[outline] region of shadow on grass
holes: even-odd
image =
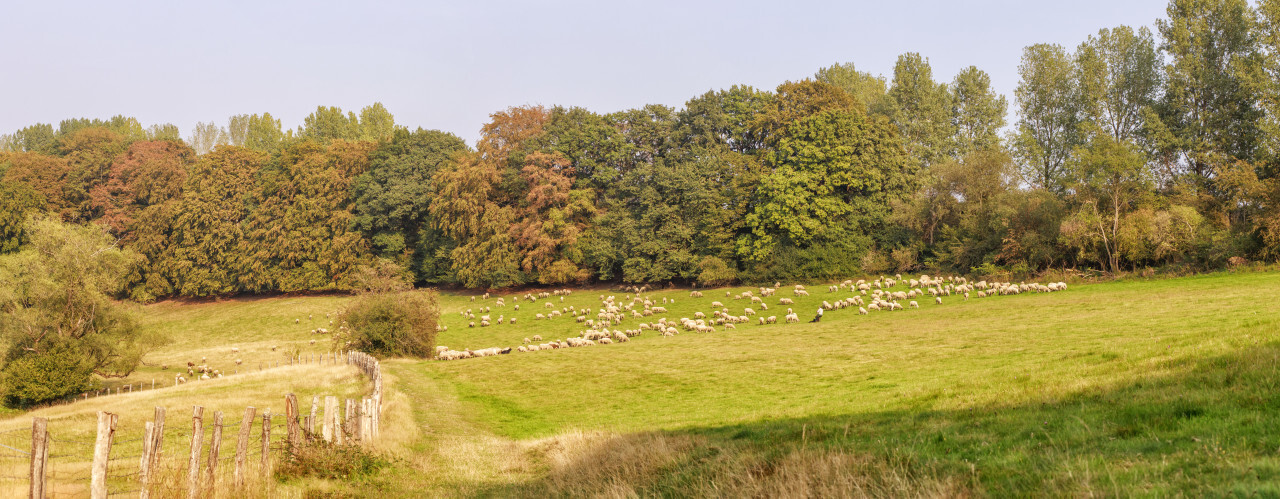
[[[535,480],[512,484],[467,484],[464,488],[486,496],[751,496],[755,497],[1117,495],[1280,495],[1280,344],[1270,343],[1226,356],[1181,361],[1170,367],[1180,375],[1146,378],[1114,389],[1004,407],[985,407],[954,411],[889,412],[822,416],[670,431],[617,434],[604,432],[564,434],[534,442],[528,452],[540,468]]]

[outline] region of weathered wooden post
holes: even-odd
[[[37,417],[32,420],[32,444],[30,474],[30,499],[42,499],[46,497],[45,487],[46,483],[46,473],[48,458],[48,449],[49,435],[47,431],[47,419]]]
[[[144,436],[142,441],[143,447],[142,453],[140,457],[139,472],[139,480],[141,487],[139,494],[142,499],[149,497],[148,485],[150,477],[150,464],[152,448],[154,444],[154,432],[155,428],[153,422],[145,422]]]
[[[315,425],[317,422],[318,409],[320,398],[317,394],[316,396],[313,396],[312,404],[310,413],[310,417],[307,422],[306,432],[307,430],[308,440],[316,433]]]
[[[358,436],[356,433],[356,428],[359,422],[355,420],[357,412],[355,399],[346,399],[346,406],[345,417],[343,425],[343,430],[345,436],[354,440],[358,440]]]
[[[116,429],[117,418],[116,414],[98,411],[97,437],[95,443],[94,454],[91,471],[91,497],[95,499],[105,499],[108,494],[106,482],[110,450],[113,436]]]
[[[302,446],[301,431],[298,420],[299,416],[298,403],[295,395],[291,393],[286,396],[286,420],[288,445],[292,448],[296,448]]]
[[[261,473],[264,479],[270,476],[270,463],[269,459],[270,453],[271,423],[271,415],[268,409],[262,416],[261,451]]]
[[[216,490],[217,472],[217,468],[222,438],[223,422],[223,413],[217,410],[214,414],[213,428],[206,472],[207,477],[206,480],[207,484],[206,489],[211,492]]]
[[[188,493],[188,499],[197,499],[199,491],[199,466],[200,452],[202,447],[203,433],[203,406],[193,406],[193,412],[192,433],[189,458]]]
[[[326,442],[333,442],[337,438],[336,433],[338,417],[338,408],[337,397],[333,396],[326,396],[324,402],[324,416],[322,429],[323,437]]]
[[[234,486],[238,491],[243,488],[245,480],[244,473],[245,461],[248,450],[249,438],[256,411],[255,407],[247,407],[243,416],[237,442],[235,461],[234,480]]]

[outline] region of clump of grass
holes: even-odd
[[[275,470],[275,477],[281,481],[303,478],[313,478],[355,481],[362,481],[392,464],[390,460],[355,444],[346,444],[340,445],[322,441],[317,441],[292,449]]]

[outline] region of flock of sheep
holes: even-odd
[[[585,328],[575,337],[546,341],[539,334],[525,339],[520,346],[454,350],[446,346],[437,346],[436,353],[438,360],[451,360],[619,343],[623,343],[647,331],[669,338],[683,332],[711,333],[719,329],[736,330],[738,325],[754,321],[759,325],[777,324],[779,315],[764,315],[770,310],[766,297],[777,306],[795,305],[795,299],[812,297],[804,285],[792,286],[791,297],[777,296],[781,282],[772,286],[736,294],[726,290],[724,300],[746,301],[738,314],[720,300],[710,301],[708,312],[696,311],[690,316],[675,320],[660,316],[668,313],[666,306],[674,304],[675,300],[664,297],[657,299],[645,294],[646,287],[628,287],[622,301],[611,295],[601,295],[599,308],[564,306],[564,300],[573,292],[567,289],[525,294],[522,299],[535,304],[541,299],[543,311],[535,314],[534,320],[552,320],[567,316]],[[846,297],[820,301],[822,312],[854,308],[862,315],[920,307],[920,301],[931,299],[935,305],[942,305],[944,297],[955,297],[965,300],[1026,293],[1062,291],[1068,289],[1065,282],[1054,282],[1046,284],[977,281],[973,282],[963,277],[931,277],[927,275],[906,279],[899,275],[871,280],[849,280],[827,287],[828,294],[848,293]],[[494,319],[493,308],[506,308],[506,300],[499,296],[492,304],[462,311],[459,315],[468,320],[468,327],[486,327],[516,323],[516,318],[500,313]],[[789,306],[780,319],[786,323],[798,323],[802,320],[799,313]],[[628,320],[637,320],[634,328],[616,329]],[[690,299],[704,298],[704,292],[690,291]],[[489,301],[489,293],[479,296],[480,302]],[[519,311],[520,303],[513,303],[512,311]],[[445,331],[448,327],[441,325],[436,330]],[[551,300],[558,297],[560,306]]]

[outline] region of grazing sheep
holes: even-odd
[[[782,298],[779,300],[779,304],[784,305],[790,305],[795,304],[793,300],[789,298]]]
[[[518,352],[527,352],[529,351],[527,347],[522,345],[521,347],[520,345],[517,349]]]
[[[768,324],[776,324],[777,322],[777,317],[775,316],[769,316],[766,320]]]
[[[941,303],[942,305],[942,299],[939,295],[939,297],[935,297],[935,303],[940,305]]]
[[[725,306],[719,301],[714,301],[710,304],[712,308],[722,308]]]
[[[859,314],[862,315],[868,315],[869,313],[867,309],[862,307],[859,307]]]
[[[756,312],[751,308],[745,308],[743,312],[747,315],[756,315]]]
[[[919,307],[919,305],[917,301],[916,301],[913,300],[909,302],[909,306],[912,308],[918,309]]]
[[[735,329],[736,331],[736,327],[734,323],[725,323],[724,326],[726,330],[731,329]]]

